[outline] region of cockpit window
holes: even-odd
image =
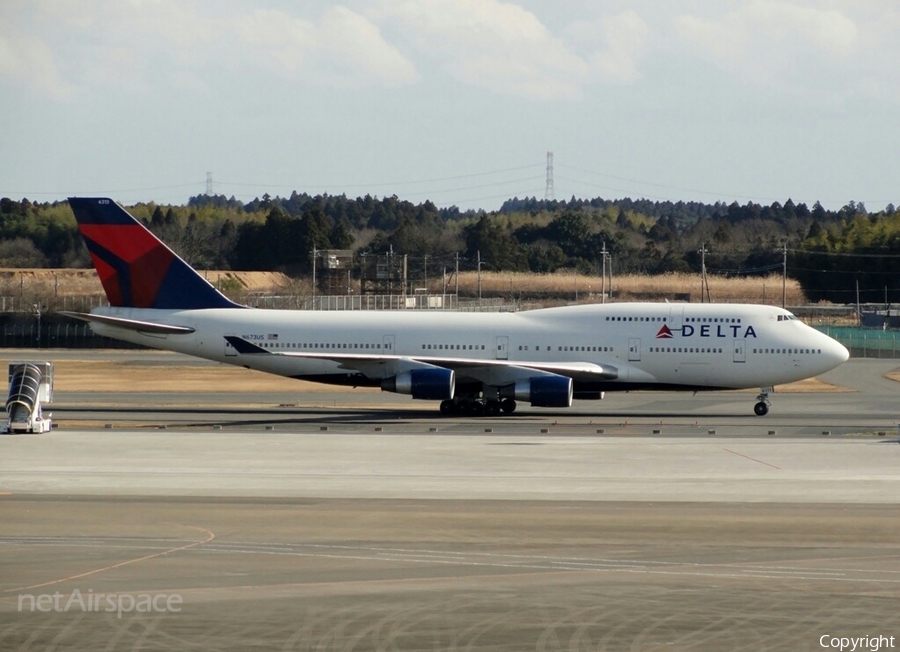
[[[796,316],[790,313],[785,314],[777,316],[777,321],[784,321],[797,320]]]

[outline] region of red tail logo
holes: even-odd
[[[656,338],[661,339],[670,339],[675,337],[672,332],[666,324],[664,324],[660,329],[656,335]]]
[[[215,308],[236,308],[241,307],[226,298],[123,208],[109,198],[70,198],[69,202],[111,306],[177,310]]]

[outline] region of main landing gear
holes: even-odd
[[[440,413],[447,415],[490,416],[497,416],[503,414],[512,414],[516,408],[516,404],[515,400],[508,398],[500,400],[489,400],[466,398],[461,399],[445,400],[440,403]]]
[[[760,393],[757,397],[757,402],[754,407],[754,413],[758,416],[765,416],[768,412],[771,404],[768,398],[769,394],[773,391],[773,388],[762,388]]]

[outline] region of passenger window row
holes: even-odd
[[[724,349],[717,347],[650,347],[650,352],[663,353],[722,353]]]
[[[609,346],[558,346],[557,351],[584,351],[605,352],[609,352],[613,351],[613,347]],[[524,346],[520,345],[517,350],[524,351],[528,351],[530,346],[526,345]],[[541,350],[541,346],[534,346],[533,348],[536,352]],[[549,346],[545,346],[546,351],[551,351],[553,347]]]
[[[724,323],[739,324],[742,322],[741,318],[700,317],[686,317],[683,321],[691,323]]]
[[[822,349],[786,348],[754,348],[752,353],[771,354],[804,355],[807,354],[822,354]]]
[[[340,349],[359,349],[380,350],[383,346],[379,343],[292,343],[266,342],[261,345],[266,348],[299,349],[314,350],[327,349],[331,350]]]
[[[684,320],[687,323],[725,323],[738,324],[742,323],[742,318],[710,317],[685,317]],[[641,317],[609,316],[605,318],[608,321],[622,322],[624,321],[631,322],[667,322],[667,317]]]

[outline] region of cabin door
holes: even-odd
[[[667,323],[669,329],[674,332],[680,332],[682,327],[684,309],[683,305],[674,304],[670,304],[670,311]]]
[[[738,363],[742,363],[746,362],[746,339],[739,338],[734,340],[734,345],[733,362]]]
[[[507,360],[508,358],[509,336],[496,336],[496,359],[501,360]]]
[[[395,335],[384,335],[383,340],[383,353],[391,355],[395,354]]]
[[[628,360],[634,362],[641,361],[641,340],[638,338],[630,338],[629,341]]]

